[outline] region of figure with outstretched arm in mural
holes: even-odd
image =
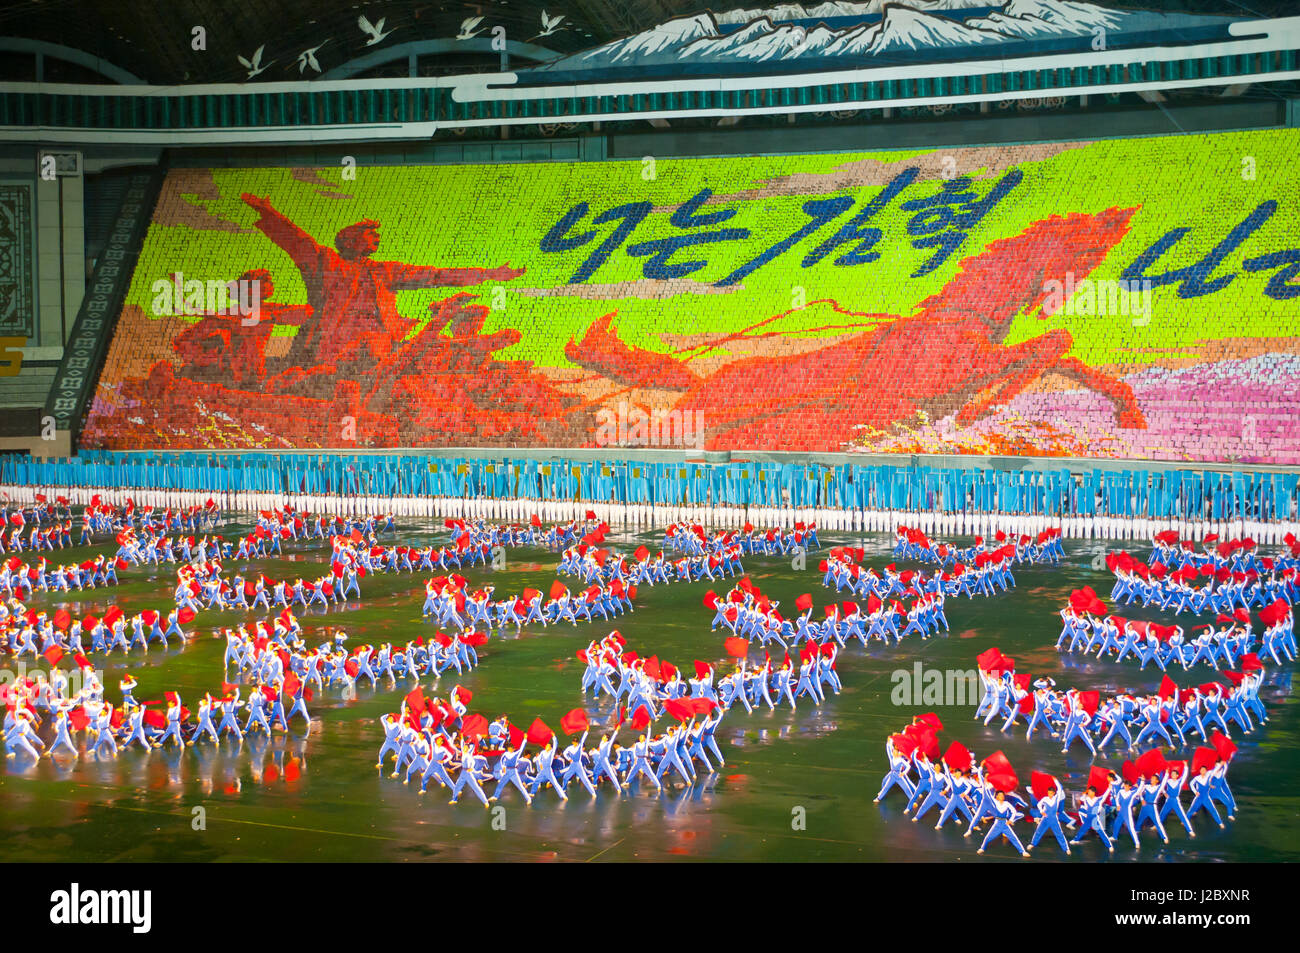
[[[506,264],[496,268],[448,268],[373,260],[380,243],[379,222],[367,219],[345,227],[335,236],[335,249],[319,243],[272,205],[269,199],[245,193],[240,198],[260,215],[254,225],[291,258],[303,276],[312,316],[302,326],[290,354],[290,363],[303,367],[342,366],[357,364],[373,368],[416,324],[397,313],[395,291],[435,287],[460,287],[511,280],[525,273]]]

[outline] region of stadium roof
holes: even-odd
[[[46,54],[42,78],[54,82],[104,82],[126,74],[153,85],[246,81],[250,71],[241,58],[260,67],[253,81],[279,81],[320,76],[407,76],[411,55],[417,55],[416,75],[439,75],[500,70],[502,56],[491,47],[492,28],[501,26],[514,54],[535,61],[578,51],[644,30],[674,17],[703,11],[770,6],[754,0],[710,3],[697,0],[273,0],[93,0],[9,0],[0,4],[0,37],[40,42]],[[1111,0],[1103,6],[1262,17],[1295,15],[1295,0],[1148,0],[1143,2]],[[0,60],[8,60],[0,80],[31,79],[30,70],[10,42]],[[83,53],[80,67],[57,54],[60,47]],[[193,30],[198,25],[206,30],[204,49],[194,49]],[[379,32],[363,30],[361,16]],[[303,58],[309,50],[319,70]],[[264,47],[260,61],[253,54]],[[385,51],[395,51],[385,63]]]

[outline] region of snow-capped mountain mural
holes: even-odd
[[[1228,26],[1242,18],[1113,9],[1075,0],[1009,0],[999,5],[983,0],[831,0],[813,5],[785,4],[764,8],[739,8],[719,13],[705,12],[668,21],[643,32],[556,60],[526,73],[535,81],[554,82],[596,71],[625,76],[633,72],[659,77],[675,71],[691,75],[840,69],[932,61],[946,61],[1176,45],[1229,39]]]

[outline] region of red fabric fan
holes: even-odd
[[[568,735],[576,735],[589,729],[590,725],[588,716],[585,710],[581,708],[575,708],[562,716],[560,722],[562,730]]]
[[[724,643],[725,650],[729,656],[739,659],[747,657],[749,644],[746,639],[738,637],[728,637]]]

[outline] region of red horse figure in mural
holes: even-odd
[[[1043,304],[1049,281],[1088,275],[1123,237],[1134,209],[1111,209],[1100,213],[1054,216],[1034,224],[1019,235],[990,243],[984,251],[962,261],[958,274],[909,316],[867,315],[877,328],[795,356],[740,358],[702,379],[683,361],[626,346],[609,330],[611,315],[592,325],[579,346],[571,342],[565,353],[580,365],[626,385],[685,391],[673,409],[702,412],[707,422],[707,449],[743,449],[778,446],[825,451],[841,450],[866,430],[886,431],[918,421],[922,413],[935,421],[951,416],[959,426],[968,426],[1006,403],[1050,371],[1106,396],[1121,428],[1147,427],[1130,386],[1071,357],[1072,335],[1060,328],[1012,345],[1004,344],[1013,319]]]

